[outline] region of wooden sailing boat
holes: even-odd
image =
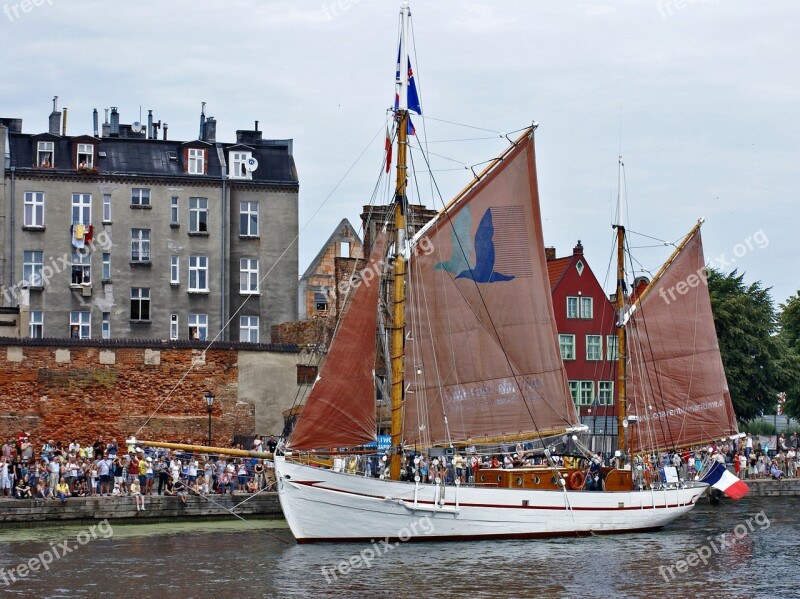
[[[568,469],[552,458],[559,447],[582,448],[578,434],[584,432],[571,399],[559,348],[546,265],[535,167],[534,126],[526,130],[510,147],[414,237],[406,235],[406,154],[408,125],[406,32],[409,10],[402,4],[397,106],[398,156],[392,235],[382,231],[373,242],[367,265],[355,282],[325,363],[287,445],[287,455],[274,458],[280,501],[290,528],[299,542],[368,540],[380,538],[444,539],[511,538],[655,530],[690,510],[709,485],[695,481],[634,481],[636,470],[622,462],[632,452],[667,450],[737,433],[704,284],[691,286],[662,307],[659,290],[694,274],[703,263],[699,229],[695,228],[646,292],[629,307],[621,265],[618,284],[619,325],[630,325],[632,338],[620,331],[620,468],[605,468],[603,490],[582,490],[586,461]],[[387,475],[375,478],[306,465],[304,451],[361,446],[376,439],[375,348],[380,278],[392,280],[391,357],[392,447]],[[456,453],[467,446],[489,447],[519,441],[543,457],[542,465],[528,468],[480,470],[474,485],[450,484],[399,479],[403,449],[445,447]],[[654,433],[667,425],[678,425],[677,436]],[[429,528],[414,525],[420,518],[431,518]],[[618,226],[620,253],[624,245],[624,227]],[[624,388],[627,380],[630,389],[627,415]]]

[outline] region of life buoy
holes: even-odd
[[[580,471],[576,471],[571,474],[569,481],[570,487],[574,490],[579,490],[583,488],[585,480],[584,474]]]

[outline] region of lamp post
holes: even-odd
[[[206,392],[204,396],[207,405],[208,415],[208,445],[211,446],[211,419],[212,409],[215,398],[212,392]]]

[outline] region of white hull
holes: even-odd
[[[275,465],[281,507],[297,542],[344,541],[366,541],[382,539],[419,540],[463,540],[487,538],[523,538],[616,533],[657,529],[691,510],[708,485],[701,483],[691,483],[685,487],[656,490],[612,492],[535,490],[426,485],[370,478],[301,465],[276,456]],[[444,489],[444,503],[438,494]]]

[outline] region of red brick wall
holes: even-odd
[[[9,437],[24,431],[32,434],[34,443],[40,444],[49,438],[66,441],[77,437],[83,444],[90,443],[100,435],[107,439],[113,436],[120,442],[138,430],[151,415],[156,414],[138,435],[139,439],[206,442],[208,414],[203,394],[209,390],[216,396],[212,414],[213,443],[225,445],[234,434],[251,435],[255,428],[255,412],[252,404],[237,402],[238,373],[237,351],[231,349],[207,350],[204,363],[191,364],[201,353],[198,349],[160,349],[160,364],[145,364],[145,348],[127,348],[69,347],[70,362],[56,363],[56,347],[27,346],[6,348],[0,345],[0,436]],[[115,364],[100,364],[100,353],[115,354]]]

